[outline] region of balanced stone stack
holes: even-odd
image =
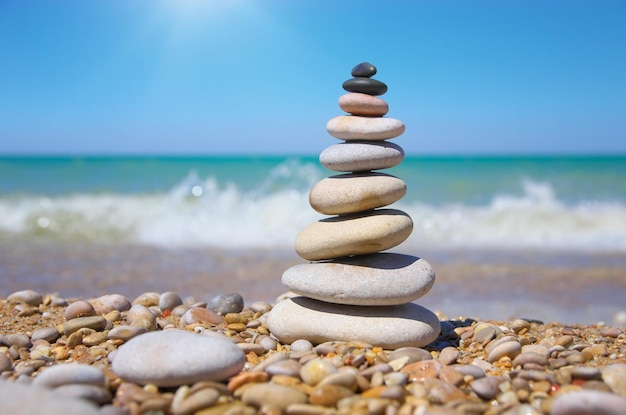
[[[318,212],[331,216],[308,226],[296,237],[295,250],[301,257],[312,262],[291,267],[283,274],[282,283],[289,290],[298,295],[279,302],[270,313],[267,324],[273,335],[286,344],[304,338],[314,343],[330,341],[361,341],[390,349],[408,346],[423,347],[436,339],[440,331],[439,321],[431,311],[412,302],[427,293],[434,283],[435,275],[430,265],[422,259],[411,255],[383,252],[400,244],[410,236],[414,224],[406,212],[385,207],[401,199],[406,193],[406,184],[397,177],[376,171],[398,165],[404,158],[404,149],[388,140],[403,134],[405,127],[401,121],[384,116],[388,111],[388,104],[378,96],[388,91],[385,84],[373,78],[377,69],[369,63],[361,63],[352,70],[352,78],[343,83],[343,88],[349,92],[339,98],[339,107],[349,114],[333,118],[327,124],[327,133],[345,142],[327,147],[320,155],[320,163],[330,170],[344,173],[323,179],[312,188],[309,197],[310,205]]]

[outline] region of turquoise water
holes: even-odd
[[[0,234],[3,238],[18,237],[23,239],[117,241],[160,246],[191,247],[218,246],[227,248],[290,247],[295,236],[305,226],[323,217],[308,205],[307,193],[318,180],[335,173],[321,167],[316,156],[236,157],[0,157]],[[410,214],[415,224],[413,235],[407,243],[416,247],[438,247],[533,248],[584,251],[626,252],[626,157],[407,157],[402,164],[386,171],[403,179],[408,185],[408,195],[394,206]]]

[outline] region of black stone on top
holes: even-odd
[[[356,77],[346,81],[342,84],[343,89],[349,92],[354,92],[367,94],[376,96],[377,95],[383,95],[387,90],[387,85],[377,80],[366,77]]]
[[[363,62],[355,66],[352,70],[351,75],[354,77],[365,77],[369,78],[377,73],[377,68],[373,65],[367,62]]]

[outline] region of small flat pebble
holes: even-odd
[[[156,317],[149,308],[139,304],[133,304],[127,313],[126,318],[129,324],[144,327],[149,330],[154,330],[156,327]]]
[[[291,387],[272,383],[260,383],[256,384],[251,384],[250,387],[246,388],[241,397],[244,404],[251,405],[257,408],[267,406],[276,408],[281,411],[285,409],[290,405],[298,403],[306,403],[308,399],[307,395],[303,392]]]
[[[442,349],[438,358],[438,359],[442,364],[446,365],[450,365],[455,363],[459,357],[460,353],[455,347],[447,347],[443,349]]]
[[[188,325],[196,323],[208,323],[217,325],[224,323],[224,318],[214,311],[201,307],[193,307],[188,309],[185,313],[181,318],[180,323],[184,325]]]
[[[315,387],[310,394],[309,400],[311,404],[329,407],[334,407],[337,403],[340,400],[354,395],[354,391],[344,386],[333,384],[326,384]]]
[[[337,373],[337,368],[328,361],[328,360],[317,358],[310,361],[303,365],[300,371],[300,376],[303,381],[308,384],[313,386],[317,384],[324,378],[331,374]]]
[[[141,294],[133,300],[132,305],[141,305],[147,307],[158,306],[160,299],[161,295],[156,292],[147,292]]]
[[[386,141],[375,142],[371,141],[362,142],[360,141],[351,141],[333,145],[328,147],[320,153],[319,160],[322,165],[331,170],[339,172],[353,172],[385,169],[393,167],[399,164],[403,161],[405,154],[403,149],[398,145],[394,143]]]
[[[92,385],[100,387],[104,387],[106,381],[105,376],[102,370],[96,367],[79,363],[69,363],[65,364],[59,364],[49,367],[44,370],[34,379],[33,384],[35,386],[50,388],[55,388],[62,385],[75,384],[81,384]]]
[[[487,359],[488,362],[492,363],[496,361],[505,356],[514,359],[517,355],[521,353],[521,344],[516,340],[510,340],[497,345],[490,350]]]
[[[210,388],[204,388],[191,394],[184,399],[176,411],[176,415],[192,415],[204,408],[211,407],[218,401],[220,394],[217,390]]]
[[[349,93],[341,96],[338,101],[340,108],[344,111],[353,115],[376,116],[382,116],[388,113],[389,107],[385,101],[377,97],[371,95],[359,93]]]
[[[7,346],[13,346],[17,348],[23,347],[27,347],[31,344],[31,340],[29,336],[25,334],[17,333],[8,334],[0,337],[0,344],[3,344]]]
[[[45,340],[49,342],[53,342],[60,337],[60,333],[58,331],[55,327],[44,327],[34,331],[31,337],[31,341],[36,342],[34,341],[41,340]]]
[[[116,310],[121,312],[126,311],[130,309],[132,305],[130,301],[125,297],[119,294],[108,294],[89,301],[94,308],[97,315],[102,315],[110,312]]]
[[[100,316],[92,316],[90,317],[80,317],[69,320],[64,324],[63,329],[65,335],[69,335],[83,328],[89,328],[97,331],[102,330],[107,326],[107,321],[104,317]]]
[[[390,139],[397,137],[403,134],[405,130],[405,125],[400,121],[396,119],[387,117],[369,117],[349,115],[341,115],[333,118],[327,122],[326,127],[328,133],[335,138],[348,141],[355,140],[367,140],[378,141]]]
[[[236,293],[227,293],[211,298],[207,303],[206,308],[211,310],[221,315],[224,315],[230,313],[238,313],[242,311],[244,306],[244,299],[240,294]]]
[[[277,375],[281,375],[295,377],[299,377],[302,366],[297,362],[293,360],[287,359],[289,360],[282,360],[271,365],[266,368],[265,371],[272,376]]]
[[[409,381],[415,382],[416,381],[422,381],[428,378],[436,378],[438,375],[442,365],[439,361],[430,359],[432,360],[424,360],[417,362],[412,363],[408,365],[401,369],[401,373],[407,373]]]
[[[291,351],[310,351],[314,348],[311,342],[305,339],[296,339],[291,345]]]
[[[160,332],[150,332],[133,338],[119,348],[112,362],[112,369],[119,376],[127,381],[143,384],[151,383],[160,386],[178,386],[204,380],[222,381],[237,373],[242,369],[245,362],[245,355],[237,346],[232,343],[213,336],[206,336],[181,330],[168,330]]]
[[[526,351],[521,353],[514,358],[512,363],[513,367],[519,366],[523,366],[530,363],[545,366],[548,364],[548,359],[544,356],[534,352],[530,351]]]
[[[39,293],[35,291],[31,290],[21,290],[23,291],[18,291],[11,294],[7,297],[7,300],[12,301],[18,301],[33,306],[38,306],[43,303],[43,296]]]
[[[145,327],[126,325],[119,325],[111,329],[108,333],[108,339],[127,341],[136,336],[148,332],[148,329]]]
[[[616,395],[600,391],[580,390],[559,394],[554,400],[550,414],[555,415],[623,415],[626,407],[626,398]]]
[[[472,364],[468,365],[458,364],[450,366],[455,370],[463,375],[467,375],[471,376],[476,379],[481,378],[486,376],[485,371],[480,367]]]
[[[5,414],[25,415],[28,414],[52,414],[75,415],[100,415],[97,406],[87,401],[80,399],[70,398],[49,390],[34,386],[21,384],[17,382],[8,382],[0,379],[0,413]]]
[[[93,306],[89,302],[82,300],[78,300],[68,305],[65,310],[64,314],[65,320],[70,320],[79,317],[84,317],[95,316],[96,312]]]
[[[183,304],[181,297],[177,293],[173,292],[165,292],[159,296],[158,306],[161,311],[172,310],[176,307]]]
[[[615,393],[622,396],[626,397],[626,363],[617,363],[606,367],[602,369],[601,374],[602,379],[611,389]]]
[[[493,377],[484,377],[473,380],[470,384],[470,388],[480,397],[483,399],[490,400],[496,397],[499,392],[499,385],[504,379],[495,376]]]

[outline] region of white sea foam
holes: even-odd
[[[23,196],[6,196],[0,199],[0,235],[5,237],[50,238],[60,240],[75,240],[137,243],[169,247],[217,247],[234,249],[247,248],[277,248],[292,249],[294,238],[304,227],[324,217],[308,206],[308,185],[272,190],[271,180],[251,191],[242,192],[234,184],[220,184],[214,179],[201,180],[192,174],[167,193],[147,195],[99,194],[82,194],[51,197]],[[415,224],[413,234],[405,244],[412,248],[429,247],[522,248],[626,252],[626,206],[617,202],[588,201],[575,204],[567,204],[560,201],[549,184],[527,180],[521,184],[522,194],[497,194],[485,205],[450,204],[436,205],[417,202],[400,202],[393,206],[409,213]]]

